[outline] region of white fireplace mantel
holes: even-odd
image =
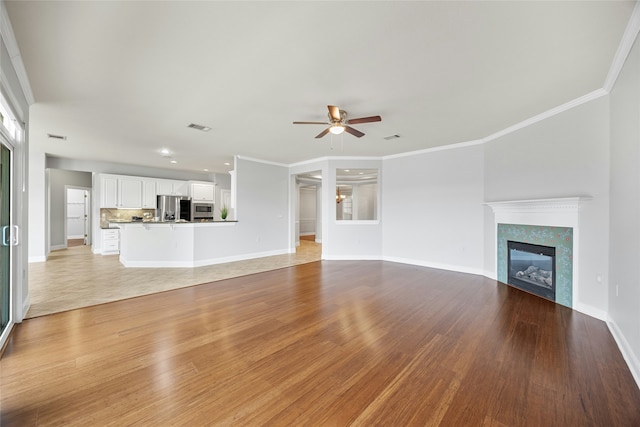
[[[560,226],[577,228],[579,224],[579,212],[583,204],[591,199],[591,197],[566,197],[562,198],[555,198],[528,200],[521,200],[490,202],[484,204],[491,207],[494,213],[496,223],[503,223],[548,226]]]

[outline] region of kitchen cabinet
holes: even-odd
[[[201,201],[214,202],[215,198],[215,192],[213,183],[202,183],[190,182],[190,196],[193,201]]]
[[[118,202],[118,181],[117,177],[103,176],[101,179],[101,199],[100,208],[117,208]]]
[[[185,181],[162,179],[147,178],[132,176],[101,174],[101,183],[100,208],[156,209],[156,195],[174,195],[189,196],[189,183]]]
[[[142,180],[138,178],[119,178],[118,182],[119,190],[118,192],[119,200],[118,208],[135,208],[140,209],[142,206]]]
[[[186,181],[164,180],[156,180],[157,190],[157,195],[173,195],[188,196],[188,184]]]
[[[135,208],[140,209],[142,206],[142,179],[137,177],[132,177],[112,175],[101,175],[101,185],[100,208]]]
[[[146,179],[142,179],[142,209],[156,209],[157,205],[157,197],[156,180]]]
[[[114,229],[102,229],[102,254],[119,254],[120,238],[119,234],[120,230],[116,228]]]

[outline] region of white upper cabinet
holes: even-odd
[[[101,179],[101,199],[100,208],[118,208],[118,181],[117,177],[103,176]]]
[[[139,178],[132,178],[121,178],[118,180],[119,188],[119,208],[134,208],[140,209],[142,206],[142,180]]]
[[[101,187],[100,208],[135,208],[140,209],[142,206],[142,178],[133,177],[110,175],[101,175]]]
[[[155,209],[157,206],[157,199],[156,180],[148,179],[143,179],[142,182],[143,187],[142,198],[142,209]]]
[[[213,202],[215,198],[215,188],[213,183],[208,183],[190,182],[190,196],[193,201],[204,201]]]
[[[100,179],[101,185],[100,204],[100,208],[156,209],[156,195],[175,195],[188,196],[190,187],[187,181],[147,178],[132,176],[127,176],[102,174]]]
[[[185,181],[165,180],[156,180],[157,189],[157,195],[173,195],[188,196],[188,183]]]

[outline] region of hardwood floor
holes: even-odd
[[[322,261],[25,320],[17,327],[0,362],[2,426],[64,425],[69,426],[196,426],[206,425],[349,426],[640,426],[640,393],[605,323],[486,278],[382,261]]]

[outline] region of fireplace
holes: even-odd
[[[582,307],[574,305],[578,293],[579,239],[579,220],[581,207],[591,199],[588,197],[566,197],[549,199],[502,201],[485,203],[493,210],[497,237],[496,246],[496,279],[503,283],[509,283],[508,264],[509,251],[507,245],[507,241],[522,242],[555,248],[555,261],[552,265],[552,275],[556,303],[581,311]]]
[[[556,275],[556,248],[523,242],[507,240],[508,253],[507,260],[507,283],[524,290],[552,301],[556,301],[556,287],[555,283]]]

